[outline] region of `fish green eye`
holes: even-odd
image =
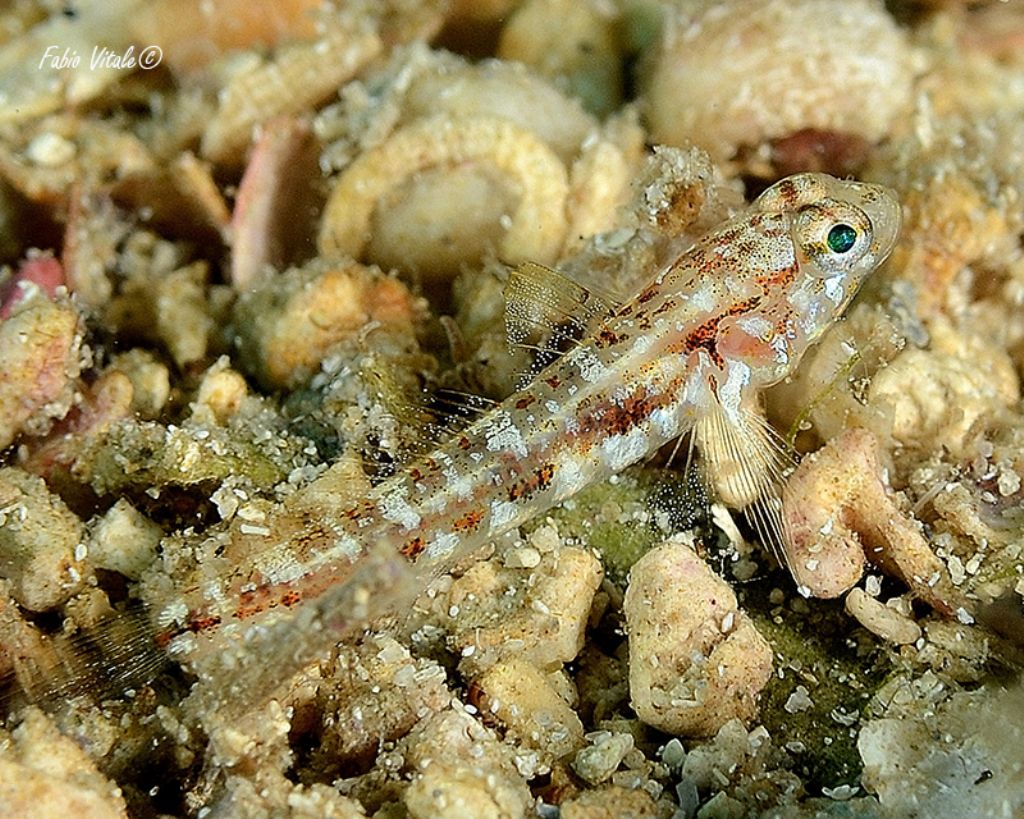
[[[855,228],[847,224],[841,223],[833,226],[830,230],[827,236],[827,244],[830,250],[835,253],[840,254],[846,253],[854,246],[857,236],[857,232]]]

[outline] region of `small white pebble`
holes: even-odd
[[[250,505],[245,505],[237,509],[237,516],[243,520],[250,522],[256,522],[265,520],[266,515],[262,510],[257,507]]]
[[[614,773],[633,746],[633,737],[629,734],[609,734],[609,735],[596,740],[591,740],[594,744],[583,748],[578,751],[572,763],[573,769],[586,781],[595,785],[607,780]]]
[[[547,525],[539,528],[530,535],[529,541],[531,546],[538,551],[542,553],[548,553],[557,550],[561,545],[561,540],[557,531],[553,526]]]
[[[673,738],[666,744],[661,753],[661,758],[663,763],[674,771],[680,770],[685,759],[686,753],[684,746],[678,738]]]
[[[950,555],[946,560],[946,566],[949,570],[949,577],[953,582],[953,586],[958,586],[964,583],[964,580],[967,579],[967,573],[964,569],[964,561],[954,555]]]
[[[26,156],[35,165],[52,168],[65,164],[75,157],[77,150],[74,143],[58,134],[51,132],[45,132],[34,138],[26,148]]]
[[[508,550],[504,556],[504,564],[506,568],[527,568],[531,569],[537,567],[541,561],[541,554],[536,548],[528,547],[520,547]]]
[[[825,796],[837,801],[845,801],[850,799],[858,793],[859,787],[854,785],[845,784],[832,788],[823,787],[822,792]]]
[[[808,710],[813,706],[813,700],[810,698],[808,689],[802,685],[798,685],[784,705],[784,710],[788,713],[793,714]]]
[[[1021,478],[1015,471],[1009,470],[1005,470],[1001,472],[997,481],[997,487],[1000,494],[1005,497],[1015,494],[1021,489]]]

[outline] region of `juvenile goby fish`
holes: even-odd
[[[341,508],[333,521],[311,523],[309,530],[270,547],[250,568],[155,607],[156,644],[181,661],[220,652],[221,637],[245,647],[242,660],[232,657],[241,696],[255,688],[265,689],[372,616],[411,604],[411,596],[428,577],[585,488],[645,458],[683,434],[693,432],[714,466],[771,448],[770,435],[755,408],[758,392],[791,374],[806,351],[841,316],[865,278],[888,257],[900,227],[900,206],[894,194],[883,187],[811,173],[785,178],[765,191],[740,215],[706,234],[624,303],[597,310],[588,323],[589,335],[525,386],[426,455],[375,487],[361,503]],[[771,479],[740,465],[736,494],[756,505],[770,490]]]

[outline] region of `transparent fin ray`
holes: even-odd
[[[610,315],[615,306],[612,300],[590,290],[555,270],[532,262],[526,262],[512,271],[505,288],[506,310],[506,331],[510,345],[533,346],[549,352],[558,352],[565,343],[575,341],[588,333],[596,322]]]
[[[13,657],[14,677],[18,687],[28,700],[36,704],[50,705],[69,698],[86,694],[96,699],[119,696],[125,692],[151,682],[169,662],[166,654],[156,643],[154,630],[146,608],[141,602],[134,602],[122,610],[114,611],[96,623],[73,634],[60,634],[50,637],[40,637],[30,650],[19,652]]]
[[[784,567],[789,568],[786,526],[782,506],[783,488],[786,477],[796,463],[795,454],[767,421],[757,407],[741,407],[733,412],[717,404],[698,422],[695,432],[696,445],[700,450],[709,483],[726,505],[741,509],[763,544]]]

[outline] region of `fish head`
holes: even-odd
[[[774,184],[755,200],[753,210],[767,214],[777,214],[788,223],[797,273],[791,287],[791,297],[804,319],[802,330],[809,344],[814,342],[846,309],[867,277],[885,261],[895,246],[901,226],[901,207],[895,192],[881,185],[838,179],[821,173],[805,173],[788,177]]]

